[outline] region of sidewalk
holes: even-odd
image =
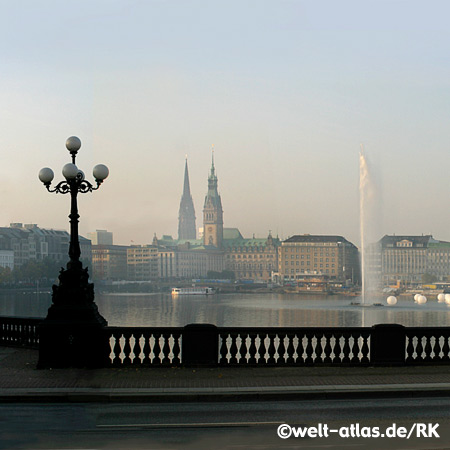
[[[59,402],[64,401],[79,402],[198,401],[221,401],[275,399],[379,397],[384,396],[450,396],[450,366],[397,367],[393,368],[353,367],[333,367],[213,368],[149,368],[67,369],[37,370],[38,350],[0,347],[0,402]]]

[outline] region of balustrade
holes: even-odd
[[[109,341],[111,350],[110,357],[112,366],[128,366],[126,365],[141,366],[145,365],[154,366],[175,366],[181,364],[181,345],[180,341],[183,328],[165,328],[133,327],[106,327],[104,330],[105,336]]]
[[[366,365],[370,364],[369,345],[371,328],[334,328],[219,328],[219,364],[224,366],[247,365],[281,366],[338,364],[343,365]]]
[[[251,327],[245,328],[190,325],[186,327],[171,328],[163,327],[104,327],[101,336],[109,345],[109,356],[107,366],[113,367],[128,366],[174,366],[196,364],[202,360],[198,344],[209,343],[204,349],[208,348],[208,352],[216,355],[215,363],[205,362],[210,365],[218,364],[222,366],[317,366],[323,365],[336,366],[367,366],[371,364],[389,364],[394,361],[389,354],[391,347],[398,347],[395,360],[397,364],[419,365],[428,364],[450,364],[450,328],[442,327],[401,327],[394,325],[380,325],[364,328],[323,327],[281,328]],[[39,348],[39,325],[43,319],[12,317],[0,317],[0,345]],[[185,338],[185,354],[183,359],[183,334]],[[187,352],[188,337],[188,329],[191,343]]]
[[[406,328],[406,349],[405,362],[410,365],[427,364],[450,364],[450,348],[449,344],[450,336],[450,328],[438,327],[426,327],[428,328],[417,327],[411,328]]]
[[[12,317],[0,317],[0,345],[5,346],[15,346],[33,348],[38,348],[39,342],[38,326],[43,319]]]

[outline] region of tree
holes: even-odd
[[[215,271],[208,271],[207,274],[207,278],[210,279],[229,279],[233,280],[235,279],[235,275],[233,271],[227,270],[225,270],[221,272]]]
[[[436,281],[436,277],[434,274],[426,273],[422,275],[422,284],[430,284]]]
[[[13,281],[12,272],[10,268],[8,267],[0,267],[0,284],[5,284],[10,283]]]

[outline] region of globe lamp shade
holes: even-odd
[[[109,169],[105,165],[101,164],[97,164],[93,169],[93,175],[95,179],[101,182],[108,177],[109,173]]]
[[[75,164],[71,163],[68,163],[63,167],[62,172],[63,176],[68,180],[74,179],[76,178],[79,171],[79,170]]]
[[[39,175],[38,175],[41,182],[45,184],[51,183],[54,177],[54,173],[52,169],[48,168],[43,168],[39,171]]]
[[[71,152],[76,152],[80,149],[81,145],[81,141],[78,137],[74,136],[70,137],[66,140],[66,148]]]

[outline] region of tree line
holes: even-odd
[[[60,261],[49,258],[45,258],[41,261],[33,260],[29,260],[23,264],[12,269],[8,267],[0,267],[0,285],[7,286],[13,286],[19,284],[34,284],[37,282],[44,284],[52,284],[57,278],[62,267],[65,267],[67,261]]]

